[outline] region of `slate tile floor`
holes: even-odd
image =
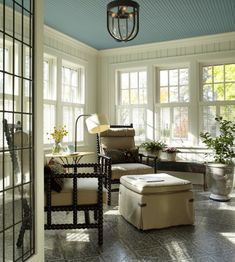
[[[101,262],[130,262],[139,261],[152,262],[177,261],[184,262],[188,261],[201,262],[235,262],[235,190],[231,201],[223,203],[213,201],[208,199],[209,193],[202,191],[201,186],[194,187],[195,197],[195,214],[196,220],[194,226],[181,226],[158,230],[152,230],[143,232],[136,229],[122,218],[118,211],[118,193],[113,193],[113,203],[111,207],[105,207],[104,214],[104,242],[103,247],[98,247],[97,242],[97,231],[93,229],[89,230],[45,231],[45,261],[50,262],[78,262],[82,261]],[[55,218],[58,220],[71,219],[71,214],[61,214]]]

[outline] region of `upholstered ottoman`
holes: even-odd
[[[179,225],[194,224],[194,210],[192,186],[190,181],[185,180],[163,173],[157,173],[159,174],[143,175],[122,176],[120,180],[119,201],[119,210],[121,215],[129,222],[139,229],[145,230],[148,229],[162,228]]]

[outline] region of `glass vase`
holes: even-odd
[[[52,154],[59,154],[63,152],[63,147],[61,143],[62,142],[56,142],[56,140],[52,148]]]

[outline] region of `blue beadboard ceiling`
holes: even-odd
[[[136,0],[140,6],[140,29],[139,33],[135,39],[127,43],[117,43],[108,33],[106,27],[106,5],[111,1],[107,0],[44,0],[45,16],[45,24],[82,42],[99,50],[120,47],[173,40],[235,31],[235,0]]]

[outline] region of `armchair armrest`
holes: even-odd
[[[105,155],[101,153],[99,153],[98,156],[99,158],[103,158],[111,161],[111,157]]]
[[[107,187],[107,185],[111,183],[111,166],[112,162],[111,157],[109,157],[103,154],[99,153],[98,156],[98,161],[101,167],[101,171],[105,174],[104,185],[106,189]]]
[[[154,171],[156,174],[157,170],[157,163],[159,160],[160,159],[156,156],[148,155],[142,154],[144,153],[139,153],[140,162],[142,163],[146,163],[147,165],[155,167],[154,168]],[[144,157],[146,160],[145,162],[143,159]]]
[[[98,163],[100,164],[102,172],[103,170],[107,170],[107,169],[109,166],[111,170],[111,164],[112,162],[111,157],[109,157],[105,155],[100,153],[99,155],[98,153]]]

